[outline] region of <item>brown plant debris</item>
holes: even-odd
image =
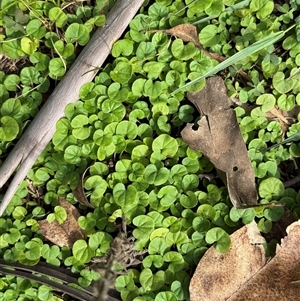
[[[96,301],[107,301],[109,289],[113,288],[114,286],[116,276],[124,272],[119,270],[114,269],[117,264],[121,265],[126,272],[128,267],[134,266],[142,263],[143,258],[142,255],[147,252],[147,250],[137,251],[134,250],[134,242],[133,237],[127,237],[126,224],[126,220],[124,216],[122,218],[122,229],[114,239],[111,245],[111,249],[109,251],[105,256],[101,257],[94,257],[92,261],[95,262],[89,267],[94,270],[95,270],[101,274],[101,278],[95,284],[95,288],[97,292],[97,296]]]
[[[79,239],[85,239],[85,235],[83,231],[78,224],[78,219],[80,214],[76,208],[66,200],[62,198],[59,198],[58,204],[66,210],[67,214],[67,219],[60,225],[55,219],[53,222],[49,223],[46,219],[38,221],[40,230],[43,236],[50,241],[60,247],[66,246],[72,248],[73,244]]]
[[[277,245],[276,255],[270,261],[265,258],[263,246],[261,244],[263,241],[259,234],[255,223],[245,226],[231,235],[231,248],[227,253],[223,254],[217,252],[214,247],[211,247],[202,258],[191,281],[190,288],[191,301],[252,301],[256,300],[277,301],[294,301],[299,300],[299,289],[300,271],[299,267],[300,257],[300,221],[296,221],[286,229],[288,234],[282,241],[281,246]],[[255,239],[250,239],[254,235]]]
[[[244,204],[248,206],[255,206],[257,203],[257,195],[254,172],[248,155],[246,146],[243,140],[234,110],[231,107],[232,102],[227,95],[226,87],[221,77],[213,77],[208,79],[204,89],[194,94],[190,93],[187,94],[188,99],[195,105],[202,117],[198,123],[199,127],[197,131],[193,129],[193,124],[189,124],[182,130],[181,134],[183,139],[191,148],[200,152],[207,156],[219,171],[220,176],[227,186],[231,201],[235,207],[242,208]]]

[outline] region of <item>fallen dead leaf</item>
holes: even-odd
[[[262,244],[252,244],[248,236],[259,236],[257,228],[255,223],[245,226],[231,235],[232,244],[230,249],[227,253],[223,254],[216,252],[215,248],[211,247],[202,258],[191,281],[190,288],[190,297],[191,301],[255,301],[259,300],[274,301],[294,301],[299,300],[299,293],[300,289],[297,283],[300,279],[300,271],[299,267],[300,257],[300,220],[287,227],[288,235],[282,241],[281,246],[278,246],[275,257],[268,261],[265,257]]]
[[[78,223],[78,219],[80,214],[76,208],[66,200],[62,198],[59,198],[58,204],[63,207],[66,211],[67,215],[67,220],[60,225],[55,219],[53,222],[49,223],[46,219],[38,221],[40,230],[43,236],[50,241],[60,247],[66,246],[72,248],[73,244],[79,239],[84,239],[85,235],[84,231],[79,227]]]
[[[234,110],[231,107],[232,102],[227,95],[227,90],[222,78],[218,77],[208,78],[204,89],[194,94],[190,93],[187,94],[188,99],[195,105],[202,117],[198,123],[199,127],[197,131],[193,129],[193,124],[189,124],[182,130],[181,134],[183,139],[191,148],[200,152],[207,156],[219,171],[221,171],[220,176],[227,186],[231,201],[235,207],[240,208],[245,204],[249,206],[257,205],[257,195],[254,172],[248,155],[246,146],[243,140],[239,127]]]

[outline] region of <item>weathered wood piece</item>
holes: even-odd
[[[18,166],[20,166],[7,190],[0,205],[0,216],[1,216],[15,193],[18,187],[25,177],[41,153],[50,141],[55,133],[57,121],[64,116],[64,110],[67,105],[78,100],[80,87],[93,79],[110,52],[114,42],[118,40],[136,13],[143,4],[144,0],[118,0],[110,12],[108,13],[106,25],[96,30],[96,31],[89,42],[82,51],[67,73],[55,89],[45,104],[31,123],[3,164],[0,168],[0,189],[5,184]]]

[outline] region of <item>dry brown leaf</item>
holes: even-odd
[[[215,248],[211,247],[204,255],[199,263],[190,283],[190,297],[191,301],[216,301],[227,300],[245,283],[265,265],[266,260],[264,254],[264,249],[262,245],[252,245],[249,240],[249,234],[252,238],[258,235],[257,225],[252,223],[240,229],[231,235],[231,245],[230,250],[226,253],[218,253]]]
[[[71,249],[76,240],[80,239],[84,239],[85,237],[84,231],[79,227],[78,223],[78,219],[80,214],[76,208],[66,200],[62,198],[59,198],[58,204],[63,207],[66,211],[67,217],[66,221],[60,224],[55,220],[53,222],[49,223],[46,219],[38,221],[40,230],[43,236],[50,241],[60,247],[67,246]]]
[[[88,167],[84,172],[77,186],[72,192],[75,197],[76,198],[78,202],[90,208],[94,209],[94,208],[87,199],[84,193],[84,189],[83,185],[84,177],[87,171],[90,167]]]
[[[195,26],[191,24],[181,24],[169,29],[164,30],[166,31],[165,32],[172,35],[177,37],[181,39],[185,42],[191,42],[196,46],[202,49],[203,48],[201,44],[199,43],[197,31],[196,26]]]
[[[296,282],[300,279],[300,271],[299,267],[300,257],[300,222],[298,221],[288,227],[287,231],[288,236],[283,239],[282,243],[273,259],[267,262],[264,256],[264,251],[262,245],[254,245],[250,243],[249,235],[255,231],[254,224],[242,228],[231,235],[232,244],[230,250],[224,254],[218,253],[213,246],[208,250],[202,258],[191,281],[190,288],[190,293],[191,301],[255,301],[259,300],[274,301],[294,301],[299,300],[299,293],[300,289]]]
[[[231,201],[235,207],[240,208],[245,204],[250,206],[257,205],[257,195],[254,172],[248,155],[246,146],[243,140],[239,127],[234,110],[231,107],[231,101],[228,97],[226,87],[223,81],[220,77],[214,77],[208,79],[204,89],[194,94],[188,93],[187,97],[197,108],[199,112],[203,115],[201,119],[198,123],[199,127],[198,130],[193,130],[193,125],[189,124],[182,130],[181,134],[184,141],[193,149],[201,152],[210,159],[217,169],[224,173],[224,181],[227,185],[229,194]]]

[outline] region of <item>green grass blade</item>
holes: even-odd
[[[245,48],[219,64],[203,75],[189,82],[188,83],[172,92],[172,94],[174,94],[185,88],[190,86],[196,83],[202,79],[209,77],[234,64],[260,50],[267,47],[272,44],[283,38],[286,32],[295,26],[295,25],[284,31],[280,31],[275,33],[273,33],[266,37]]]

